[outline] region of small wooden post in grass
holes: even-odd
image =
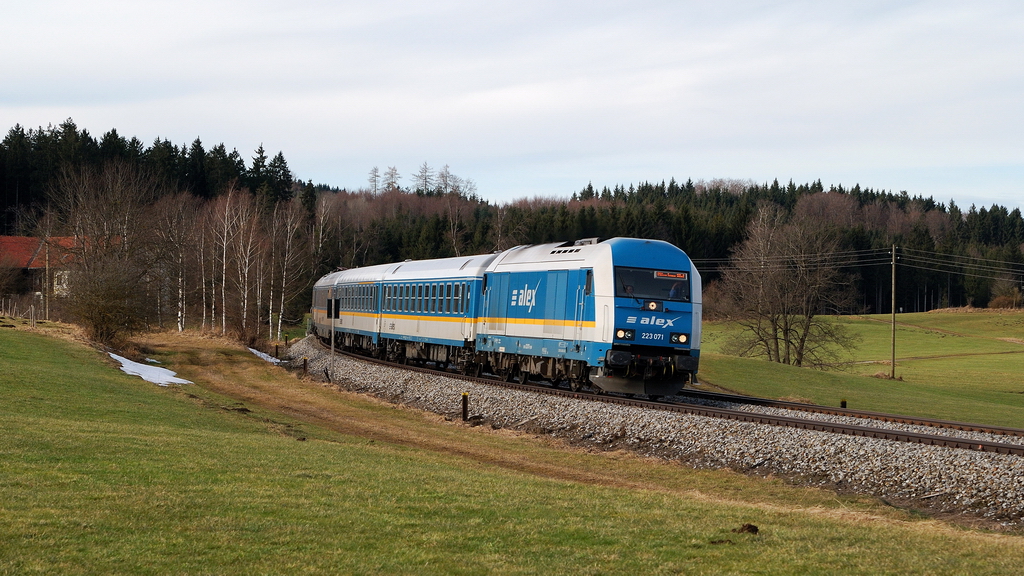
[[[463,392],[462,397],[462,421],[468,421],[469,396],[468,392]]]
[[[302,372],[303,376],[307,376],[308,364],[308,357],[303,357],[303,367]]]
[[[843,399],[841,401],[841,408],[847,408],[847,400]]]

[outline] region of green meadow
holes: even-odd
[[[853,408],[1024,428],[1024,312],[976,310],[897,315],[896,348],[896,380],[889,380],[891,349],[891,316],[860,316],[835,318],[860,338],[857,347],[843,352],[843,365],[824,371],[779,365],[757,359],[728,356],[722,353],[724,344],[739,331],[735,323],[705,322],[703,355],[699,380],[741,393],[774,398],[791,397],[837,407],[843,398]]]
[[[327,388],[266,364],[234,344],[216,339],[163,335],[140,342],[142,354],[159,359],[196,384],[163,388],[123,374],[102,352],[25,329],[0,330],[0,574],[379,574],[725,574],[912,573],[1012,574],[1024,564],[1024,537],[960,527],[866,497],[843,495],[725,471],[703,471],[619,452],[607,453],[573,449],[546,437],[476,428]],[[760,527],[757,535],[735,531],[747,522]]]

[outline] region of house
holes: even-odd
[[[45,239],[20,236],[0,236],[0,291],[8,294],[21,295],[35,293],[42,295],[49,290],[51,294],[62,295],[67,291],[67,271],[63,264],[68,258],[67,249],[75,244],[72,237],[52,237]]]

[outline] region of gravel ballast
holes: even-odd
[[[335,354],[332,371],[332,383],[346,390],[370,394],[389,401],[453,417],[461,414],[462,392],[469,392],[474,420],[496,427],[526,429],[597,447],[630,449],[642,455],[681,461],[696,467],[733,469],[763,475],[771,474],[790,478],[800,483],[868,494],[925,507],[940,512],[976,515],[1013,527],[1024,525],[1024,457],[891,441],[734,421],[527,392],[383,366]],[[1007,442],[1011,437],[962,432],[845,417],[793,412],[793,416],[911,430]],[[292,345],[288,352],[292,361],[308,358],[309,374],[323,378],[331,356],[311,336]],[[792,412],[773,408],[756,407],[770,413]]]

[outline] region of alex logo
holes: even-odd
[[[540,282],[538,281],[537,285],[531,290],[526,284],[522,289],[516,289],[512,290],[510,306],[528,307],[528,312],[532,312],[532,308],[536,305],[536,297]]]
[[[678,317],[671,319],[659,318],[654,316],[646,317],[629,316],[626,320],[626,324],[631,324],[652,325],[662,327],[670,327],[674,326],[674,322],[680,319],[682,317]]]

